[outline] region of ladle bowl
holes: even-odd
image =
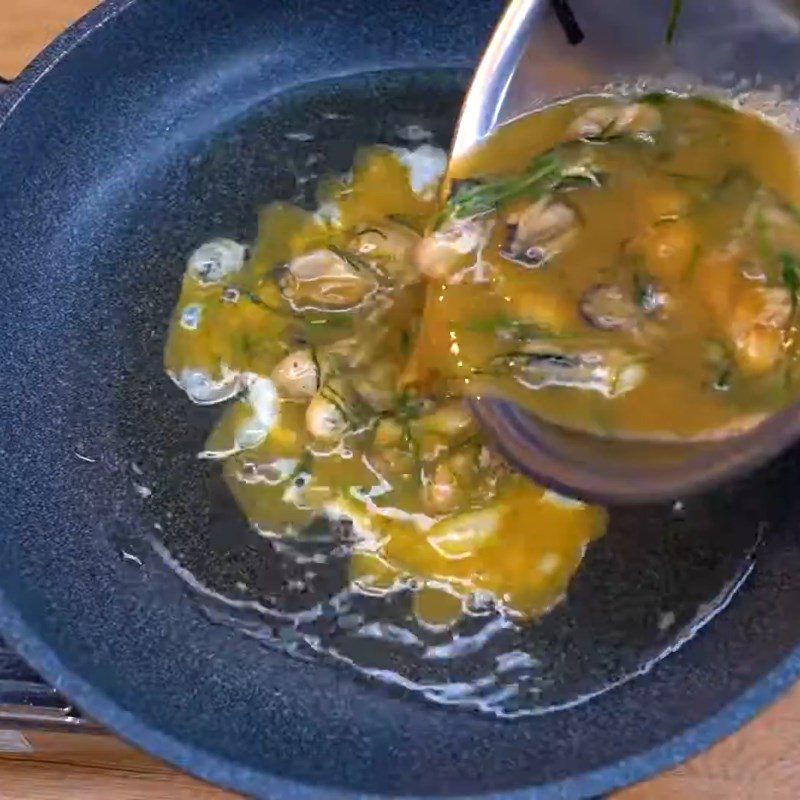
[[[709,94],[731,101],[744,108],[795,120],[800,75],[795,57],[800,50],[800,3],[781,0],[716,0],[712,3],[685,3],[678,17],[670,0],[646,2],[639,0],[574,0],[569,4],[545,0],[512,0],[498,25],[478,67],[464,103],[451,150],[451,161],[466,155],[502,125],[571,96],[590,93],[637,94],[655,90]],[[701,492],[759,467],[800,438],[800,404],[794,404],[747,431],[722,440],[705,442],[629,442],[566,430],[541,419],[504,400],[487,396],[472,400],[474,413],[504,456],[516,467],[540,482],[580,498],[608,504],[639,503],[674,499]]]

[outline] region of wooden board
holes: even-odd
[[[69,24],[85,13],[95,4],[97,0],[0,0],[0,76],[12,78],[53,38]]]
[[[104,735],[92,736],[69,734],[22,732],[35,751],[32,755],[0,755],[0,800],[234,800],[235,796],[190,778],[125,745],[113,736]]]
[[[35,754],[0,757],[0,800],[192,800],[221,800],[234,797],[183,775],[109,737],[74,738],[64,734],[29,734]],[[651,781],[617,794],[615,800],[795,800],[800,797],[800,686],[747,727],[699,757]],[[0,0],[0,76],[13,77],[54,35],[93,5],[93,0]]]

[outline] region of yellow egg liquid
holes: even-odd
[[[608,97],[581,97],[509,124],[452,169],[454,184],[447,212],[455,229],[475,212],[460,210],[459,182],[476,182],[478,194],[511,188],[514,181],[554,158],[564,180],[510,199],[475,214],[493,226],[480,255],[480,278],[472,260],[462,273],[428,285],[423,329],[415,353],[415,379],[461,386],[461,392],[500,394],[559,424],[605,436],[640,438],[714,438],[744,429],[798,397],[797,300],[800,289],[800,173],[795,142],[761,118],[710,101],[657,94],[630,105]],[[509,241],[526,210],[539,201],[558,205],[570,222],[548,241],[548,231],[528,241],[542,262],[526,264],[508,254]],[[618,359],[619,376],[583,389],[557,373],[546,383],[544,357],[577,359],[586,353],[597,361],[608,352]],[[638,384],[627,389],[623,369],[638,371]]]
[[[488,599],[512,619],[524,620],[544,613],[563,597],[589,543],[605,532],[606,511],[562,498],[513,473],[492,453],[462,404],[460,386],[406,387],[430,291],[413,263],[413,248],[440,209],[435,179],[422,193],[412,188],[412,175],[393,150],[377,146],[358,153],[351,180],[329,180],[320,191],[320,212],[311,213],[280,202],[267,207],[261,217],[258,241],[246,261],[220,280],[210,280],[191,268],[187,271],[170,329],[164,366],[177,383],[187,389],[188,375],[200,374],[212,385],[232,386],[230,399],[201,456],[220,461],[226,483],[248,520],[265,536],[302,539],[306,527],[317,517],[347,521],[353,530],[349,567],[351,591],[373,597],[410,591],[410,613],[431,630],[445,630],[459,621],[476,598]],[[309,429],[310,397],[296,398],[280,392],[268,421],[253,399],[255,382],[268,380],[283,359],[297,352],[314,355],[321,372],[312,389],[346,418],[342,434],[322,439]],[[315,280],[297,283],[287,299],[286,264],[319,250],[347,254],[357,265],[337,283],[335,295]],[[365,288],[369,290],[353,307],[331,308],[325,303]]]

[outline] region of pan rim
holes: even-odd
[[[211,783],[256,797],[281,797],[290,800],[351,800],[382,797],[374,794],[301,783],[233,762],[186,743],[146,723],[133,713],[126,710],[66,666],[56,652],[32,631],[0,585],[0,632],[10,645],[52,685],[115,735],[153,756]],[[734,732],[762,711],[800,678],[800,648],[799,644],[772,670],[761,677],[756,683],[709,718],[656,747],[613,764],[544,785],[473,796],[474,800],[552,800],[600,795],[650,777],[705,750],[717,741]],[[46,47],[0,95],[0,128],[4,125],[42,79],[97,30],[112,22],[139,0],[104,0]],[[436,800],[446,795],[407,796],[407,800]]]
[[[0,587],[0,631],[7,642],[55,688],[115,735],[152,756],[217,786],[265,799],[279,797],[289,800],[382,800],[385,795],[303,783],[229,761],[200,748],[189,745],[142,721],[139,717],[123,708],[64,665],[57,653],[32,632]],[[559,800],[595,797],[645,780],[706,750],[718,741],[735,732],[774,702],[800,678],[800,646],[790,652],[778,666],[760,678],[758,682],[706,720],[656,747],[613,764],[547,784],[504,791],[461,796],[462,800]],[[440,800],[448,795],[403,795],[404,800]]]

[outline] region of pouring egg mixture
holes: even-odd
[[[447,201],[440,202],[445,154],[425,144],[414,152],[379,146],[360,151],[350,176],[322,184],[315,213],[279,202],[264,209],[254,249],[220,238],[203,245],[189,259],[165,354],[166,370],[193,402],[205,404],[229,401],[200,456],[221,461],[226,482],[249,521],[265,536],[298,536],[318,516],[351,521],[355,535],[349,563],[352,590],[378,596],[413,587],[413,611],[422,624],[444,629],[465,613],[471,598],[489,595],[507,614],[522,619],[543,614],[563,596],[589,542],[605,533],[606,511],[546,491],[513,471],[488,447],[463,398],[492,393],[515,401],[556,423],[610,437],[701,438],[735,434],[797,397],[797,295],[800,290],[800,183],[789,141],[765,121],[708,100],[656,94],[628,103],[608,97],[579,97],[503,127],[470,157],[452,166]]]

